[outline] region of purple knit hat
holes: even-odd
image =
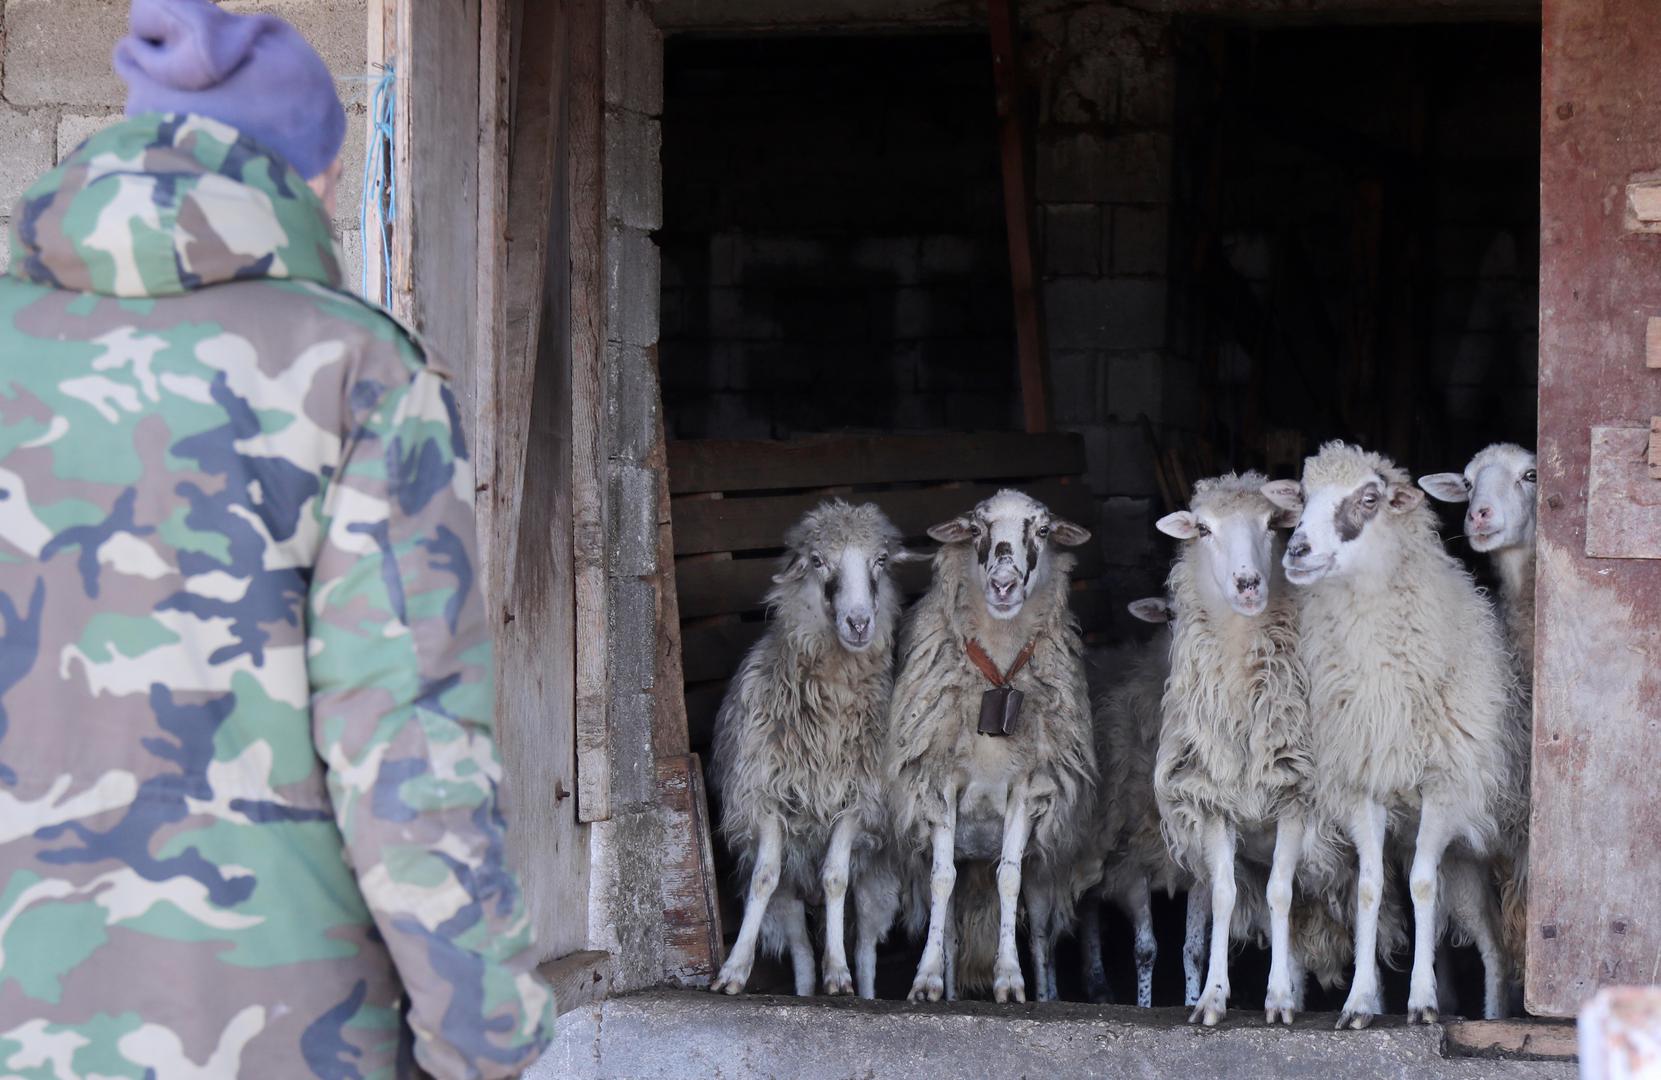
[[[337,156],[345,140],[345,114],[326,65],[298,31],[275,15],[232,15],[207,0],[132,0],[129,35],[115,45],[113,68],[128,86],[127,116],[153,112],[194,114],[223,122],[281,156],[308,180],[322,174]]]

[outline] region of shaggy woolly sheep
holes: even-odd
[[[967,513],[928,531],[942,546],[934,559],[934,581],[907,621],[900,644],[900,672],[895,684],[886,768],[897,836],[906,854],[929,865],[929,915],[926,941],[909,998],[938,1000],[945,991],[945,948],[958,859],[995,860],[999,918],[993,992],[996,1001],[1025,1000],[1025,984],[1016,954],[1015,929],[1025,863],[1036,864],[1028,882],[1054,882],[1054,868],[1071,866],[1081,837],[1078,816],[1092,795],[1095,767],[1081,638],[1066,601],[1073,558],[1056,548],[1086,543],[1089,531],[1052,515],[1041,503],[1018,491],[1004,490]],[[982,650],[993,668],[1026,697],[1012,734],[992,735],[977,732],[990,680],[970,658],[971,647]]]
[[[1500,833],[1505,848],[1499,867],[1504,938],[1509,958],[1520,974],[1525,948],[1528,812],[1535,626],[1535,540],[1537,513],[1536,454],[1516,444],[1494,444],[1476,454],[1462,473],[1441,473],[1420,478],[1420,486],[1439,500],[1469,504],[1464,517],[1464,532],[1474,550],[1490,554],[1501,581],[1500,604],[1508,641],[1518,665],[1520,680],[1511,724],[1514,790],[1509,808],[1511,813]]]
[[[1386,838],[1392,822],[1398,838],[1412,836],[1409,885],[1416,920],[1408,1021],[1434,1021],[1438,1004],[1434,957],[1441,926],[1437,902],[1445,851],[1452,845],[1479,858],[1494,840],[1500,800],[1509,783],[1505,725],[1514,681],[1496,619],[1470,576],[1441,546],[1434,516],[1405,472],[1380,455],[1334,441],[1305,462],[1302,483],[1278,480],[1263,487],[1271,501],[1300,517],[1283,559],[1288,580],[1301,591],[1299,648],[1309,679],[1316,803],[1342,823],[1357,848],[1359,880],[1355,940],[1356,972],[1338,1026],[1364,1027],[1381,1011],[1376,951]],[[1471,865],[1456,856],[1449,869]]]
[[[797,994],[812,994],[815,968],[806,930],[805,902],[822,894],[825,907],[824,990],[831,995],[853,991],[845,950],[845,897],[851,883],[855,896],[859,993],[872,998],[876,947],[898,908],[897,886],[883,850],[887,833],[880,771],[892,681],[893,641],[902,599],[890,571],[905,555],[899,532],[876,506],[829,500],[807,514],[785,536],[788,552],[767,598],[773,622],[749,652],[729,687],[716,720],[713,774],[723,797],[721,829],[750,883],[738,940],[711,989],[737,994],[748,979],[760,935],[771,952],[791,951]]]
[[[1163,723],[1154,774],[1154,789],[1171,854],[1211,891],[1211,938],[1206,983],[1190,1020],[1214,1026],[1227,1011],[1229,930],[1237,896],[1236,878],[1238,859],[1267,860],[1271,966],[1265,1008],[1269,1019],[1290,1022],[1296,1003],[1290,942],[1290,914],[1297,866],[1317,832],[1308,829],[1309,740],[1308,683],[1299,654],[1296,605],[1277,574],[1278,526],[1292,522],[1261,493],[1267,478],[1252,471],[1196,483],[1189,509],[1165,516],[1156,527],[1182,541],[1168,584],[1178,616],[1172,636],[1171,671],[1162,700]]]

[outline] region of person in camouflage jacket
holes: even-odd
[[[473,481],[455,400],[441,364],[392,319],[345,293],[322,201],[286,161],[226,124],[200,116],[147,113],[100,132],[27,192],[13,214],[12,271],[0,284],[0,1076],[354,1077],[516,1075],[543,1047],[553,999],[537,976],[525,905],[504,858],[492,716],[491,649],[474,567]]]

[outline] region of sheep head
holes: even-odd
[[[903,546],[900,532],[874,503],[855,506],[837,498],[821,503],[787,531],[784,566],[774,577],[769,599],[774,610],[833,631],[842,647],[853,653],[862,652],[890,636],[901,601],[891,574],[895,565],[912,557]]]
[[[1532,548],[1535,540],[1537,483],[1536,454],[1516,444],[1500,443],[1485,448],[1459,473],[1437,473],[1420,478],[1419,485],[1433,497],[1446,502],[1468,502],[1464,520],[1464,533],[1475,551],[1490,552],[1508,548]]]
[[[1325,578],[1363,574],[1392,566],[1393,540],[1387,535],[1393,522],[1407,520],[1422,508],[1424,495],[1403,470],[1382,455],[1336,441],[1327,444],[1305,462],[1302,482],[1276,481],[1264,485],[1261,492],[1278,507],[1297,516],[1296,526],[1282,561],[1289,583],[1309,587]]]
[[[1005,620],[1017,618],[1028,597],[1048,578],[1055,546],[1079,546],[1090,540],[1089,530],[1054,515],[1044,505],[1021,491],[1005,489],[979,503],[972,511],[930,528],[927,535],[946,545],[971,545],[979,565],[987,611],[994,619]]]
[[[1295,517],[1270,500],[1263,491],[1268,479],[1260,473],[1248,472],[1203,480],[1195,485],[1189,509],[1165,516],[1155,525],[1161,532],[1185,542],[1181,558],[1197,560],[1195,579],[1202,591],[1222,600],[1237,614],[1253,618],[1268,608],[1279,544],[1275,529],[1293,524]]]

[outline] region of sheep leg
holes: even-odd
[[[1142,1008],[1151,1008],[1154,970],[1157,957],[1157,940],[1153,928],[1150,887],[1146,876],[1136,875],[1126,887],[1121,903],[1132,920],[1134,928],[1134,955],[1137,979],[1137,1005]]]
[[[1289,950],[1288,964],[1291,974],[1293,997],[1293,1013],[1303,1012],[1305,1007],[1305,998],[1307,982],[1307,972],[1303,959],[1296,948]]]
[[[1420,821],[1409,878],[1414,911],[1415,939],[1407,1017],[1408,1023],[1434,1023],[1438,1016],[1437,983],[1434,963],[1440,927],[1437,906],[1443,855],[1453,833],[1446,809],[1427,801],[1421,808]]]
[[[1056,998],[1053,970],[1054,939],[1052,935],[1053,907],[1053,893],[1031,876],[1022,883],[1027,911],[1030,949],[1034,968],[1035,1000],[1050,1001]]]
[[[842,815],[833,827],[821,876],[825,902],[823,988],[827,995],[851,994],[854,988],[846,957],[845,908],[853,843],[857,829],[852,815]]]
[[[1105,1003],[1111,1000],[1102,952],[1101,904],[1102,898],[1100,886],[1096,886],[1086,893],[1081,903],[1080,919],[1081,925],[1081,943],[1083,947],[1083,979],[1088,999],[1093,1003]]]
[[[1187,891],[1185,935],[1183,953],[1183,961],[1185,976],[1185,996],[1184,1005],[1191,1008],[1198,1003],[1202,982],[1201,966],[1208,920],[1205,904],[1206,898],[1202,890],[1202,883],[1195,880]]]
[[[1233,829],[1221,819],[1210,819],[1204,829],[1204,852],[1211,895],[1211,927],[1209,960],[1205,988],[1189,1019],[1190,1023],[1202,1022],[1206,1027],[1213,1027],[1224,1017],[1229,994],[1228,957],[1234,904],[1236,899],[1235,868],[1235,851],[1236,839]]]
[[[803,899],[794,893],[778,897],[775,903],[786,938],[794,975],[795,992],[797,996],[813,996],[815,985],[815,956],[806,921],[806,905]]]
[[[1347,827],[1358,853],[1357,916],[1355,931],[1355,976],[1336,1027],[1365,1028],[1382,1009],[1379,985],[1377,942],[1379,911],[1384,883],[1383,852],[1387,823],[1387,812],[1382,805],[1372,799],[1366,799],[1352,811]]]
[[[1449,914],[1470,936],[1478,949],[1484,964],[1484,1019],[1499,1019],[1505,1016],[1509,967],[1499,934],[1499,914],[1492,889],[1484,872],[1486,866],[1464,855],[1445,859],[1442,877]],[[1438,972],[1438,988],[1443,984]]]
[[[1271,871],[1268,882],[1267,899],[1270,913],[1271,961],[1265,1004],[1266,1021],[1272,1024],[1278,1020],[1290,1025],[1294,1016],[1295,994],[1291,979],[1290,917],[1296,868],[1303,839],[1304,821],[1294,814],[1278,821]]]
[[[778,817],[769,816],[762,822],[755,861],[741,927],[733,948],[716,979],[711,985],[712,991],[736,994],[742,991],[753,966],[757,942],[763,920],[779,882],[782,848],[782,823]]]
[[[999,908],[999,941],[997,959],[994,966],[994,1000],[1002,1004],[1013,998],[1017,1002],[1025,1002],[1025,982],[1020,968],[1015,935],[1021,889],[1022,867],[1031,826],[1027,789],[1024,784],[1017,787],[1005,812],[1002,849],[996,873]]]
[[[944,811],[942,821],[932,829],[932,856],[930,886],[930,916],[924,950],[908,997],[910,1001],[938,1001],[944,992],[943,961],[944,938],[947,922],[951,918],[950,905],[956,874],[954,862],[957,803],[955,784],[948,783],[944,792]]]
[[[958,926],[955,908],[959,900],[954,892],[947,905],[944,947],[944,971],[945,999],[951,1002],[959,999],[957,978],[959,954]]]
[[[900,904],[898,882],[886,872],[871,871],[854,884],[855,895],[857,935],[856,942],[855,969],[859,996],[868,1000],[875,998],[874,985],[877,948],[896,918]]]

